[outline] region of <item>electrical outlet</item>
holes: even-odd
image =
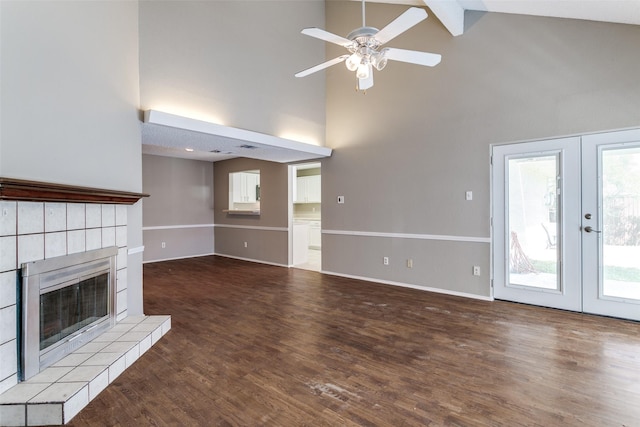
[[[479,276],[481,275],[480,266],[473,266],[473,275],[475,276]]]
[[[161,248],[163,249],[166,248],[166,242],[162,242],[161,244]]]
[[[413,268],[413,260],[411,259],[407,259],[407,268]]]
[[[383,264],[385,265],[389,265],[389,257],[383,257]]]
[[[245,241],[244,244],[244,248],[247,248],[248,246],[248,242]]]

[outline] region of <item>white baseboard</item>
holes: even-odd
[[[405,283],[360,276],[345,274],[322,270],[321,273],[324,274],[348,278],[395,286],[416,289],[418,290],[443,294],[468,298],[485,301],[494,301],[494,298],[490,296],[485,296],[437,288],[428,287]]]
[[[214,255],[229,258],[245,261],[276,266],[288,268],[290,267],[286,264],[283,264],[271,262],[249,258],[239,257],[225,254],[217,253],[212,254]]]
[[[167,261],[184,259],[200,257],[215,255],[217,255],[214,253],[206,253],[204,254],[200,254],[176,257],[159,259],[143,261],[143,264],[159,262]]]

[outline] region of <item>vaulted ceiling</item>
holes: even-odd
[[[465,10],[565,18],[640,25],[640,0],[366,0],[367,3],[388,3],[422,7],[427,6],[431,12],[453,36],[461,36],[464,32]],[[315,148],[311,146],[306,150],[305,145],[295,142],[298,146],[294,150],[287,146],[292,141],[285,141],[285,146],[273,145],[260,145],[260,150],[254,150],[249,156],[237,152],[238,141],[223,134],[210,133],[172,126],[144,122],[142,135],[143,153],[212,161],[216,161],[236,157],[248,157],[285,162],[314,158],[315,154],[303,153],[306,151],[314,153]],[[185,152],[186,147],[197,148],[196,152]],[[229,132],[238,133],[239,129],[229,128]],[[269,135],[261,135],[265,138],[276,138]],[[315,157],[323,157],[326,153]],[[299,36],[293,33],[292,37]]]

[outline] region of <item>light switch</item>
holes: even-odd
[[[345,199],[344,196],[338,196],[337,199],[337,203],[339,204],[343,204],[345,203]]]
[[[465,195],[465,199],[466,201],[470,201],[473,200],[473,192],[471,191],[466,191]]]

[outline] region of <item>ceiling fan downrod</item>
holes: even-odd
[[[362,27],[366,27],[365,16],[365,0],[362,0]]]

